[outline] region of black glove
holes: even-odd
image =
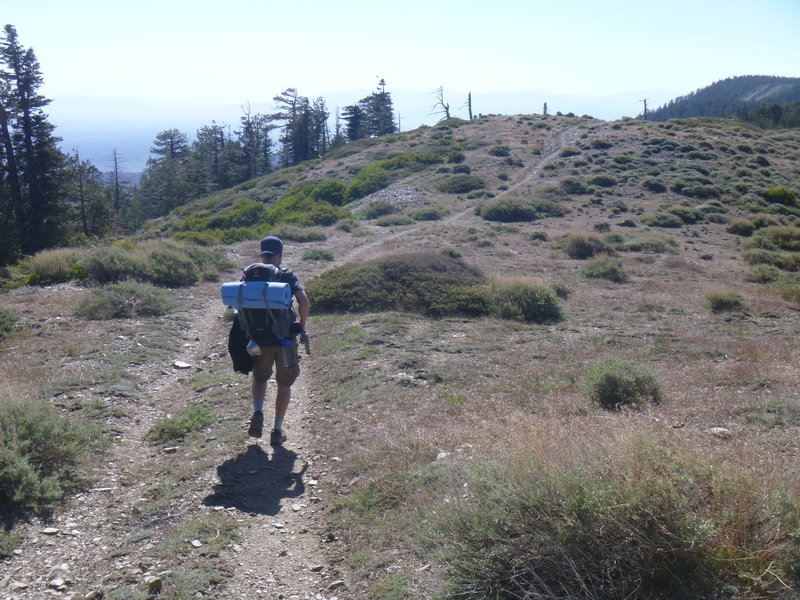
[[[299,323],[295,322],[290,325],[289,329],[289,333],[291,337],[295,337],[304,333],[304,329],[301,327]]]

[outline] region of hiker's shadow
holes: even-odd
[[[298,454],[276,445],[271,458],[259,445],[252,444],[248,447],[247,451],[230,460],[225,461],[217,470],[220,483],[214,486],[214,492],[203,500],[206,506],[233,507],[245,512],[275,516],[280,512],[282,499],[300,497],[305,491],[303,479],[307,466],[298,472],[293,472]]]

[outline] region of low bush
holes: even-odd
[[[647,225],[652,227],[669,228],[680,228],[685,222],[679,217],[670,213],[656,213],[656,214],[643,217],[642,221]]]
[[[744,219],[736,219],[727,224],[726,231],[733,234],[747,237],[751,236],[756,229],[755,225],[750,220]]]
[[[460,173],[452,175],[439,180],[435,186],[440,192],[454,194],[462,194],[485,187],[484,181],[479,177],[473,175]]]
[[[653,178],[647,178],[642,181],[642,186],[647,190],[656,193],[662,193],[667,191],[667,186],[661,181],[657,179]]]
[[[0,403],[0,511],[47,509],[80,483],[82,470],[87,453],[98,445],[100,439],[97,430],[62,416],[48,402],[13,399],[3,399]]]
[[[25,265],[31,276],[30,283],[36,285],[46,285],[69,281],[75,278],[76,267],[78,260],[79,254],[74,248],[60,248],[41,251],[27,260]]]
[[[182,438],[191,433],[199,430],[215,422],[216,420],[216,415],[209,407],[204,404],[196,404],[186,408],[180,416],[174,417],[169,417],[155,424],[147,435],[147,439],[152,442],[161,442],[174,440]]]
[[[368,219],[374,219],[386,215],[393,214],[396,210],[392,204],[384,200],[374,200],[365,206],[360,213],[363,218]]]
[[[588,179],[588,183],[591,185],[607,188],[608,187],[613,187],[618,184],[617,178],[611,175],[605,174],[598,174]]]
[[[440,207],[427,207],[413,211],[410,215],[411,218],[417,221],[434,221],[439,220],[446,216],[450,213],[447,209]]]
[[[505,145],[496,145],[491,148],[487,151],[490,155],[500,157],[506,157],[510,155],[510,148]]]
[[[107,246],[96,249],[82,258],[79,263],[80,268],[85,272],[88,279],[99,284],[106,284],[131,279],[147,280],[148,274],[148,267],[146,258],[143,254],[116,246]]]
[[[778,296],[793,303],[800,305],[800,277],[784,275],[770,285],[770,290]]]
[[[559,185],[566,194],[579,195],[590,193],[590,189],[584,180],[576,177],[563,178],[559,183]]]
[[[340,219],[335,225],[335,229],[349,233],[359,228],[360,224],[356,219],[350,218]]]
[[[622,406],[643,404],[646,400],[658,404],[661,400],[661,393],[660,388],[653,375],[645,368],[632,364],[621,358],[613,356],[609,356],[592,363],[587,370],[583,383],[584,390],[589,399],[607,409],[617,409]]]
[[[19,318],[17,314],[10,310],[0,306],[0,341],[1,341],[9,337],[16,331]]]
[[[555,291],[545,283],[541,281],[522,278],[515,278],[504,280],[496,280],[491,283],[490,311],[501,318],[538,323],[553,323],[561,321],[563,317]]]
[[[795,533],[800,517],[797,501],[778,485],[754,474],[709,466],[707,457],[691,454],[663,441],[640,437],[615,446],[577,447],[566,450],[546,444],[515,453],[513,458],[489,461],[468,471],[462,488],[454,488],[452,499],[438,511],[434,531],[443,550],[451,587],[446,599],[517,599],[538,600],[591,598],[595,600],[705,598],[795,598],[800,594],[796,558],[800,553],[800,539]]]
[[[557,297],[563,299],[567,299],[572,293],[571,289],[564,281],[557,279],[549,280],[548,284],[555,293]]]
[[[544,198],[514,198],[506,196],[488,201],[476,208],[476,214],[489,221],[502,222],[528,222],[544,218],[563,216],[567,211],[555,200]]]
[[[792,226],[769,226],[758,230],[746,244],[746,248],[758,248],[770,250],[800,251],[800,227]]]
[[[797,193],[785,187],[779,187],[777,188],[771,188],[765,191],[763,194],[764,199],[770,204],[776,203],[786,206],[797,206],[797,199],[798,201]]]
[[[283,225],[277,227],[271,231],[271,234],[280,238],[286,240],[302,243],[317,241],[325,241],[327,237],[326,233],[322,230],[313,228],[288,225]]]
[[[618,259],[608,256],[599,256],[590,261],[582,271],[584,277],[605,279],[617,283],[623,283],[627,281],[627,276],[624,270],[622,261]]]
[[[597,236],[574,233],[567,236],[560,244],[562,250],[571,258],[584,260],[606,251],[606,247],[602,239]]]
[[[782,274],[780,270],[773,266],[760,264],[754,266],[752,270],[745,277],[746,281],[764,284],[774,282],[781,278]]]
[[[458,259],[462,258],[462,254],[458,249],[451,247],[444,247],[440,249],[439,253],[449,258]]]
[[[149,284],[128,281],[89,290],[76,304],[74,311],[77,316],[92,320],[106,320],[116,318],[134,318],[140,316],[159,316],[167,313],[171,309],[172,304],[164,291]]]
[[[471,168],[467,165],[456,165],[456,166],[452,168],[452,173],[457,174],[470,174],[471,172]]]
[[[392,215],[387,215],[380,218],[375,221],[375,225],[382,227],[401,226],[413,224],[415,220],[406,215],[402,214],[390,214]]]
[[[713,291],[706,294],[706,301],[710,308],[714,312],[721,312],[737,310],[741,309],[743,305],[743,296],[737,292],[731,291]]]
[[[304,251],[302,255],[303,260],[313,261],[317,261],[321,260],[326,261],[330,261],[334,260],[334,256],[332,252],[327,249],[316,248],[310,249]]]
[[[559,156],[563,158],[567,158],[581,154],[581,149],[577,147],[573,146],[566,146],[559,152]]]
[[[196,284],[200,279],[200,272],[195,263],[186,253],[176,249],[165,247],[150,252],[148,256],[147,272],[146,279],[156,285],[166,287],[187,287]]]
[[[687,207],[674,207],[669,210],[669,213],[678,217],[683,223],[690,224],[694,224],[705,220],[705,216],[704,213],[696,209]]]
[[[615,248],[621,251],[629,251],[653,254],[672,253],[676,252],[677,242],[669,236],[655,234],[645,234],[626,240]]]

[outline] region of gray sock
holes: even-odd
[[[284,419],[286,417],[280,417],[276,416],[274,422],[273,430],[282,430]]]
[[[264,399],[255,399],[254,397],[253,401],[253,405],[254,411],[258,411],[263,412]]]

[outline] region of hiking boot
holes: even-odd
[[[280,429],[272,430],[270,437],[270,445],[276,445],[280,446],[286,441],[287,437],[285,433]]]
[[[255,411],[252,416],[249,427],[248,434],[250,437],[261,438],[262,436],[264,416],[262,411]]]

